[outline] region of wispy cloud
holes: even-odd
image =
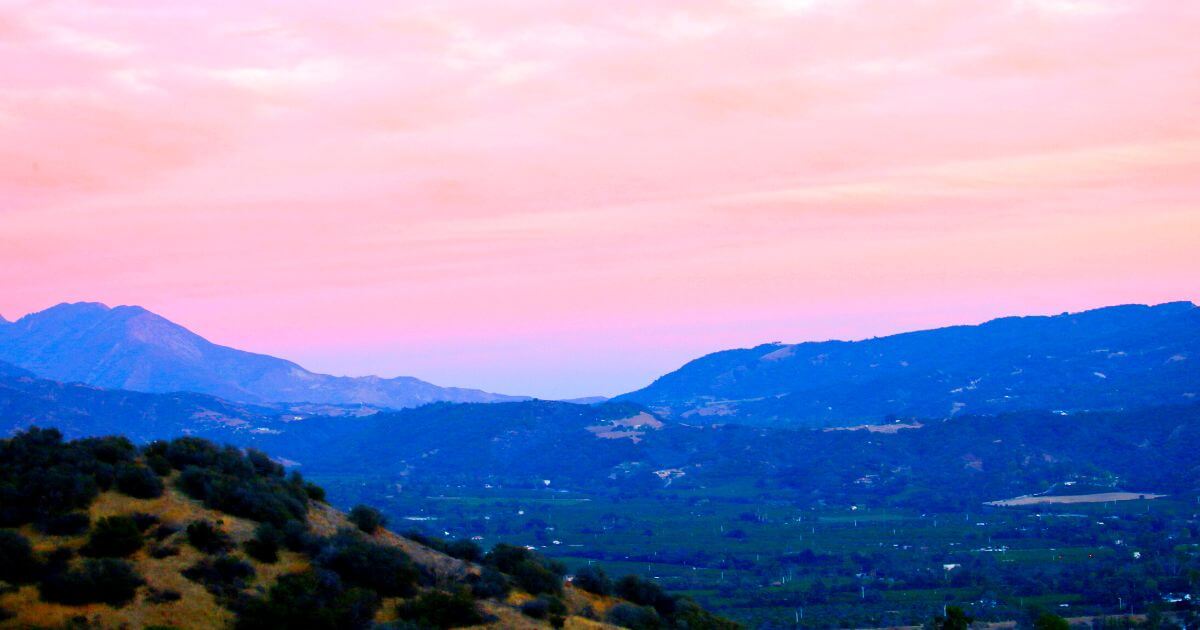
[[[478,346],[519,338],[587,354],[606,380],[631,356],[640,357],[627,381],[605,380],[603,392],[629,387],[693,354],[724,345],[813,336],[858,335],[1021,310],[1051,310],[1109,302],[1193,297],[1200,264],[1184,234],[1195,233],[1200,212],[1200,81],[1200,5],[1102,0],[815,0],[503,3],[484,1],[281,5],[231,0],[194,5],[133,1],[0,4],[0,308],[8,317],[70,297],[146,303],[226,342],[322,361],[313,367],[349,371],[414,372],[455,383],[454,357],[498,356]],[[509,362],[472,366],[475,384],[516,391],[588,393],[586,369],[566,375],[548,350],[518,374]],[[366,363],[333,359],[346,344],[392,348]],[[605,330],[605,340],[577,341],[586,330]]]

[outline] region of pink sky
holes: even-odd
[[[16,2],[0,0],[0,313],[11,319],[65,300],[144,305],[222,344],[289,357],[316,371],[415,375],[435,382],[551,397],[625,392],[707,351],[768,341],[860,337],[1010,314],[1056,312],[1117,303],[1200,298],[1200,4],[1189,0],[855,0],[449,2]]]

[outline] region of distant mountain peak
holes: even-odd
[[[338,377],[310,372],[291,361],[214,344],[184,327],[139,306],[125,305],[113,307],[94,302],[62,303],[0,327],[0,358],[45,378],[66,382],[78,382],[107,388],[149,392],[191,391],[243,402],[300,402],[338,404],[365,404],[381,407],[404,408],[437,401],[486,402],[524,399],[469,389],[439,387],[416,378]]]

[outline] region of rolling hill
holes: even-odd
[[[663,416],[698,422],[730,422],[768,426],[835,426],[877,422],[888,417],[944,418],[964,414],[990,414],[1037,409],[1073,411],[1187,403],[1200,395],[1200,309],[1188,301],[1150,306],[1118,306],[1048,317],[1008,317],[976,326],[957,326],[851,342],[834,341],[763,345],[752,348],[718,352],[696,359],[644,388],[615,398],[644,404]]]
[[[707,613],[688,599],[666,595],[656,584],[632,577],[615,583],[597,571],[564,583],[565,567],[523,547],[499,544],[486,553],[471,541],[411,540],[389,532],[380,513],[361,505],[347,515],[325,504],[323,490],[257,452],[244,452],[190,437],[138,447],[120,436],[64,442],[54,430],[31,429],[0,443],[0,627],[311,628],[315,630],[364,628],[539,627],[599,628],[648,627],[735,629],[737,625]]]
[[[65,303],[0,325],[0,359],[58,382],[78,382],[105,388],[157,393],[186,391],[207,394],[238,402],[300,402],[330,404],[362,404],[403,409],[434,401],[491,402],[523,399],[478,390],[438,386],[412,377],[342,377],[313,373],[288,360],[217,345],[166,319],[137,306],[108,307],[97,303]]]

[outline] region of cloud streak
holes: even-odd
[[[765,340],[866,335],[993,316],[1122,302],[1195,298],[1200,261],[1186,235],[1200,233],[1200,43],[1200,10],[1191,3],[1054,0],[663,2],[513,2],[205,3],[204,7],[130,1],[0,3],[0,311],[10,317],[68,298],[144,304],[225,343],[295,357],[316,370],[415,374],[448,383],[546,395],[612,393],[634,387],[699,352]]]

